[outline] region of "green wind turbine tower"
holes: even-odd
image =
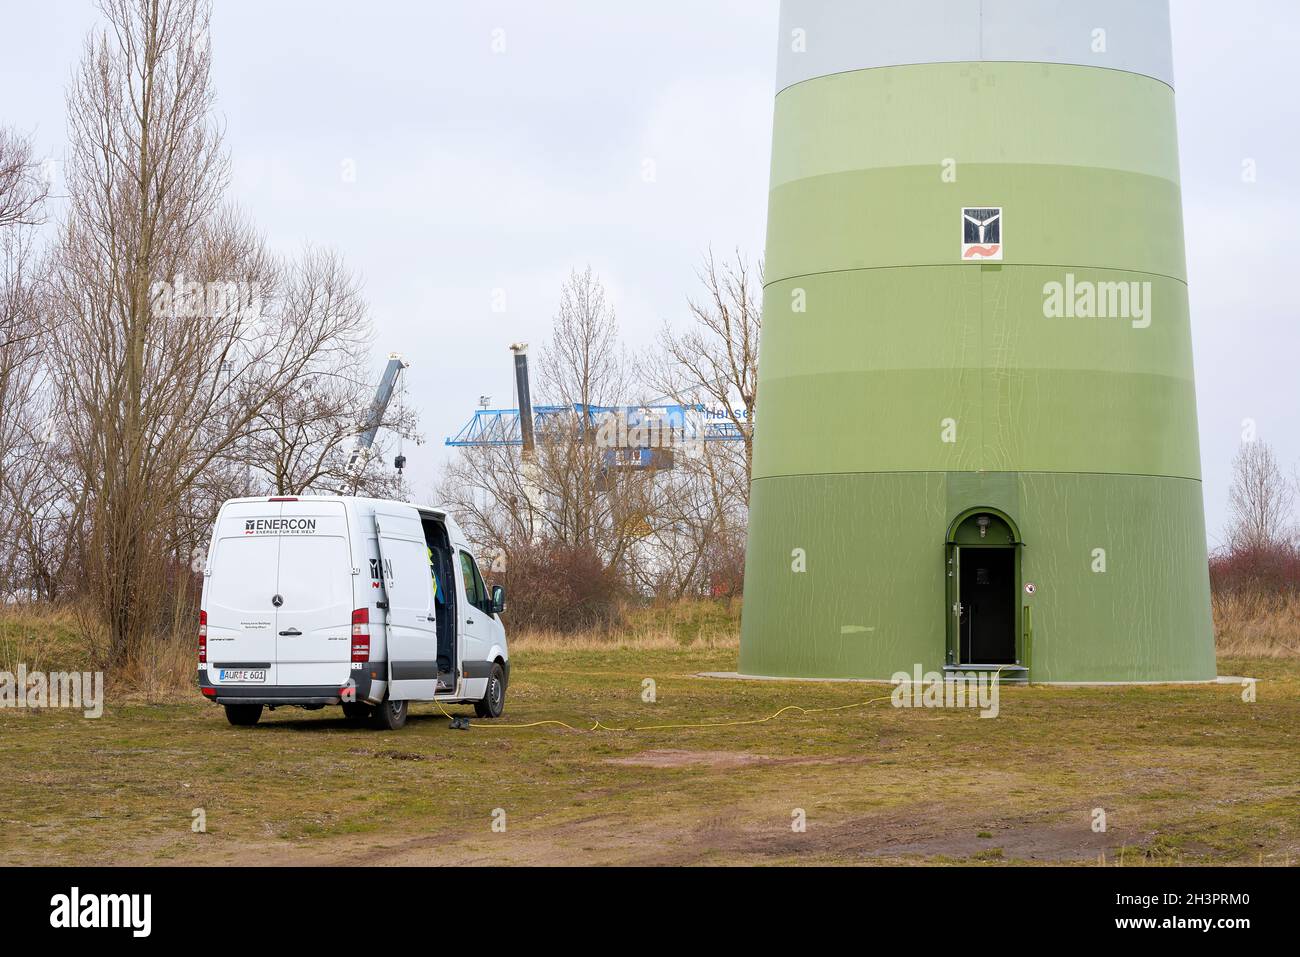
[[[784,0],[781,9],[760,369],[740,671],[758,675],[887,678],[897,671],[987,668],[1034,681],[1210,680],[1215,676],[1182,222],[1168,4],[1157,0]]]

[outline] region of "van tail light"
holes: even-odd
[[[369,608],[361,608],[353,611],[352,618],[351,659],[352,663],[364,663],[369,661],[370,653],[370,639]]]
[[[206,610],[200,610],[199,615],[198,644],[198,660],[200,664],[207,664],[207,637],[208,631]]]

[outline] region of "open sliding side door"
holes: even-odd
[[[380,516],[376,513],[372,516],[378,562],[378,579],[380,583],[381,597],[378,605],[383,611],[383,629],[388,688],[392,689],[392,671],[391,594],[393,585],[391,562],[385,556]]]
[[[385,632],[391,697],[396,700],[431,700],[435,695],[437,680],[437,645],[433,585],[427,546],[419,516],[414,508],[394,505],[391,512],[375,511],[375,529],[385,610]]]

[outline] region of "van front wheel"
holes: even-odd
[[[390,698],[373,708],[372,719],[374,726],[382,730],[398,730],[405,725],[408,715],[408,702],[404,700],[396,701]]]
[[[484,697],[474,705],[476,715],[480,718],[499,718],[504,710],[505,685],[504,672],[500,664],[494,664],[488,682]]]
[[[224,706],[227,718],[230,724],[234,726],[252,726],[257,724],[263,711],[263,704],[228,704]]]

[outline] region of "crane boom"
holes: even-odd
[[[410,365],[399,353],[390,353],[388,363],[381,377],[376,393],[348,461],[347,466],[349,471],[356,471],[364,465],[395,390],[398,378],[403,369]]]

